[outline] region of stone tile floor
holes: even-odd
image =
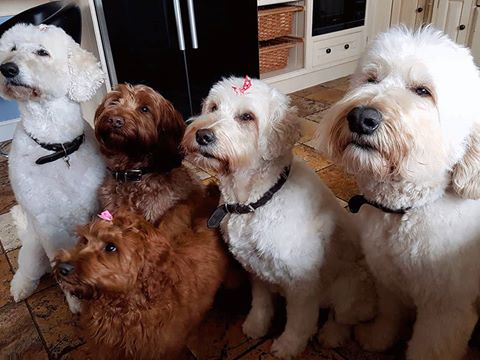
[[[7,164],[6,159],[0,158],[0,355],[0,359],[24,359],[28,360],[57,359],[83,360],[91,358],[80,335],[78,327],[78,318],[70,313],[64,299],[63,294],[49,275],[43,278],[37,291],[29,299],[15,304],[9,294],[9,285],[17,265],[17,257],[20,244],[11,235],[15,233],[8,211],[15,203],[8,179]],[[248,310],[250,298],[248,288],[236,292],[220,294],[216,305],[189,344],[193,358],[202,360],[233,359],[251,360],[258,359],[275,359],[268,351],[273,337],[281,332],[284,316],[280,307],[273,329],[269,337],[259,340],[252,340],[244,337],[241,330],[241,324]],[[353,178],[343,173],[341,169],[319,156],[310,146],[317,123],[321,121],[325,110],[334,102],[341,98],[348,86],[348,78],[342,78],[291,94],[293,104],[297,106],[301,117],[303,134],[301,141],[294,147],[295,154],[307,162],[334,192],[344,207],[348,198],[357,192]],[[338,360],[360,359],[371,360],[403,359],[403,346],[381,355],[364,352],[353,342],[343,348],[334,350],[321,349],[316,340],[312,340],[308,348],[299,358],[307,360],[319,359]],[[199,177],[206,182],[214,180],[206,171],[195,169]],[[480,355],[476,353],[472,358],[480,359]]]

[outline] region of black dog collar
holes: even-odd
[[[113,177],[116,181],[124,182],[128,182],[130,181],[134,182],[138,182],[142,180],[143,175],[152,172],[152,168],[140,168],[142,169],[122,170],[110,170]]]
[[[382,205],[368,200],[362,195],[354,195],[348,202],[348,207],[351,213],[357,213],[360,209],[362,205],[367,204],[377,208],[385,212],[390,213],[399,214],[403,215],[407,211],[411,209],[411,207],[405,208],[396,209],[392,209],[385,207]]]
[[[54,153],[49,155],[44,156],[37,159],[35,163],[40,165],[55,161],[61,158],[63,158],[69,168],[70,166],[70,160],[69,155],[77,151],[84,140],[84,133],[78,136],[70,142],[62,143],[42,143],[27,132],[27,135],[39,145],[43,148],[50,151],[54,151]]]
[[[280,190],[285,183],[289,175],[290,171],[290,167],[286,167],[281,174],[277,182],[258,200],[256,202],[245,205],[239,204],[223,204],[216,209],[212,214],[208,220],[207,224],[208,228],[213,229],[218,228],[220,224],[223,219],[228,213],[241,214],[245,214],[254,212],[258,208],[266,204],[273,196],[276,192]]]

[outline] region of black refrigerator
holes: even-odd
[[[214,83],[222,78],[229,75],[259,77],[257,19],[257,0],[95,0],[95,4],[110,77],[113,85],[118,83],[143,84],[151,86],[172,102],[177,109],[187,118],[198,113],[201,108],[201,103]]]

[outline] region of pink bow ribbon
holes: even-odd
[[[250,79],[248,75],[246,75],[244,79],[243,85],[241,88],[236,86],[232,86],[232,87],[236,94],[244,94],[252,85],[251,79]]]
[[[101,213],[97,215],[97,216],[103,220],[108,221],[112,221],[113,219],[113,215],[107,210],[106,210]]]

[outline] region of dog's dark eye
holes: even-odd
[[[423,87],[416,87],[415,89],[414,87],[414,92],[418,95],[422,97],[427,97],[431,96],[431,94],[429,90],[427,88]]]
[[[254,118],[252,114],[250,113],[244,113],[238,117],[242,121],[252,121]]]
[[[370,76],[367,80],[368,84],[369,83],[375,84],[378,83],[378,79],[376,77],[372,76]]]
[[[140,108],[140,111],[144,113],[145,113],[149,112],[149,108],[146,106],[144,106]]]
[[[88,244],[88,242],[87,238],[83,237],[81,238],[80,238],[78,242],[79,244],[84,246]]]
[[[11,52],[13,52],[17,50],[16,45],[15,45],[11,48]]]
[[[39,56],[46,57],[51,55],[44,49],[40,49],[35,52],[35,54]]]
[[[106,252],[113,252],[117,251],[117,246],[116,248],[115,244],[111,243],[107,243],[104,248]]]
[[[218,110],[218,108],[216,104],[213,104],[210,108],[210,112],[214,112]]]

